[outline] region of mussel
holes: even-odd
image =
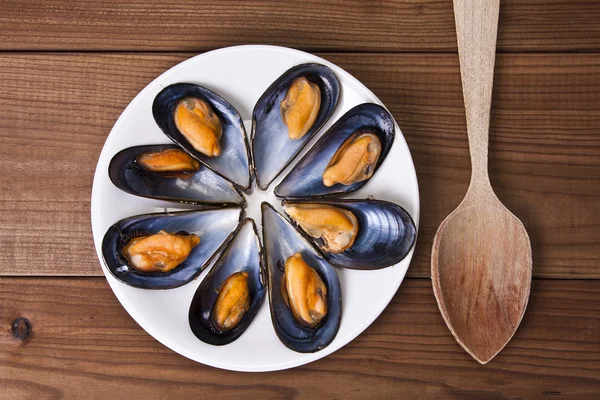
[[[290,83],[285,97],[280,105],[281,116],[284,123],[288,129],[288,137],[292,140],[298,140],[305,136],[315,122],[320,109],[321,99],[321,92],[318,84],[310,82],[306,77],[301,76]]]
[[[401,207],[390,202],[366,199],[367,200],[326,200],[304,201],[284,201],[284,209],[298,228],[305,234],[307,239],[319,247],[328,261],[335,267],[365,270],[379,269],[395,265],[404,259],[416,242],[416,227],[410,215]]]
[[[323,184],[328,187],[332,186],[336,184],[350,185],[367,180],[372,176],[376,164],[381,153],[381,141],[377,135],[369,132],[363,132],[359,131],[347,139],[338,149],[329,162],[322,176]]]
[[[249,309],[251,297],[249,292],[248,279],[248,272],[236,272],[229,276],[222,284],[220,289],[216,289],[219,293],[212,310],[212,316],[211,321],[216,329],[222,332],[226,332],[232,330],[238,325]]]
[[[356,191],[364,185],[377,170],[387,155],[393,143],[395,132],[395,123],[393,118],[386,109],[379,105],[371,103],[365,103],[352,108],[330,127],[317,142],[294,167],[275,189],[276,196],[283,198],[303,199],[339,195]]]
[[[284,204],[284,210],[300,228],[313,238],[322,239],[321,248],[327,252],[334,253],[339,253],[352,246],[359,231],[358,221],[354,213],[346,209],[330,205],[305,203],[306,204]]]
[[[145,171],[168,176],[188,177],[194,174],[200,168],[200,163],[182,150],[178,148],[169,148],[157,151],[149,150],[141,152],[135,158],[136,163]]]
[[[238,111],[228,102],[217,94],[206,88],[191,83],[178,83],[166,87],[157,95],[153,103],[152,110],[155,121],[165,135],[206,166],[244,190],[250,189],[249,148],[243,123]]]
[[[245,200],[233,184],[215,173],[200,163],[178,147],[174,145],[145,145],[127,148],[116,154],[111,160],[109,167],[109,176],[114,185],[127,193],[148,198],[192,204],[238,204],[243,205]]]
[[[175,268],[185,261],[191,252],[200,242],[200,237],[194,234],[178,233],[173,234],[162,230],[155,234],[136,236],[129,240],[121,252],[127,261],[128,265],[137,271],[146,272],[168,272]]]
[[[198,288],[193,298],[189,313],[189,321],[192,332],[202,341],[214,345],[222,345],[230,343],[237,339],[247,328],[260,308],[266,294],[265,275],[265,268],[259,240],[254,222],[250,219],[246,219],[236,233]]]
[[[280,340],[289,348],[295,351],[305,353],[313,352],[323,349],[331,343],[337,334],[341,322],[342,302],[341,286],[335,270],[321,254],[296,230],[292,224],[267,203],[262,204],[262,214],[263,236],[267,263],[269,300],[272,320],[276,332]]]
[[[285,302],[292,312],[297,322],[307,327],[314,328],[318,326],[324,319],[327,315],[327,287],[314,268],[307,264],[302,257],[301,253],[297,252],[291,256],[285,261],[284,274],[281,284],[282,296]]]
[[[194,149],[207,157],[218,157],[221,153],[220,141],[222,134],[222,126],[219,118],[215,113],[211,106],[205,101],[196,97],[188,97],[181,100],[175,107],[174,118],[175,124],[181,134],[190,144]]]
[[[224,245],[228,242],[240,223],[243,212],[240,207],[224,207],[182,212],[149,214],[126,218],[114,224],[107,230],[102,243],[102,252],[105,263],[112,275],[122,282],[131,286],[147,289],[167,289],[182,286],[197,277]]]
[[[253,165],[258,187],[265,190],[270,184],[330,118],[336,107],[340,91],[339,81],[331,69],[321,64],[310,63],[298,65],[285,72],[268,88],[255,105],[253,112],[252,145]]]

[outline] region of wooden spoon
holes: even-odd
[[[472,168],[471,182],[465,197],[458,207],[442,222],[435,237],[432,252],[432,280],[435,297],[444,320],[457,341],[473,357],[483,365],[493,358],[511,339],[524,315],[530,292],[532,265],[530,240],[521,221],[508,210],[494,194],[488,175],[488,139],[499,8],[499,0],[454,0],[454,8],[463,91]]]

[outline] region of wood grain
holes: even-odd
[[[456,51],[452,2],[445,0],[313,0],[277,2],[272,0],[236,1],[209,0],[191,3],[153,0],[138,2],[120,0],[71,2],[64,0],[38,0],[20,1],[1,0],[0,5],[0,50],[59,50],[82,51],[92,50],[145,51],[203,51],[225,46],[251,43],[284,45],[311,51],[422,52]],[[500,18],[499,51],[599,51],[600,47],[600,3],[595,0],[503,0]]]
[[[600,281],[535,281],[528,313],[513,340],[493,362],[483,367],[473,361],[456,343],[443,323],[432,294],[429,279],[406,280],[390,305],[371,327],[350,344],[324,359],[291,371],[256,374],[233,373],[202,366],[175,354],[154,340],[136,325],[117,301],[103,278],[0,278],[0,388],[0,398],[127,398],[136,399],[208,397],[218,399],[242,395],[251,398],[372,398],[443,399],[546,399],[552,394],[564,399],[592,399],[600,393]],[[34,330],[29,341],[20,342],[8,336],[8,324],[19,315],[30,319]]]
[[[166,69],[188,57],[184,54],[58,54],[0,54],[0,79],[3,83],[0,101],[0,235],[0,275],[101,275],[93,248],[89,218],[89,202],[94,168],[103,143],[116,119],[131,99],[149,82]],[[497,57],[490,140],[490,177],[500,200],[524,222],[532,240],[534,263],[533,272],[536,277],[599,278],[598,255],[600,251],[600,130],[600,54],[544,55],[501,55]],[[431,243],[438,225],[459,203],[467,189],[470,167],[457,55],[320,54],[346,69],[362,81],[387,105],[401,126],[416,165],[421,194],[421,222],[416,254],[409,270],[410,276],[429,276]]]

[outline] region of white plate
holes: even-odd
[[[116,221],[133,215],[184,207],[160,201],[141,198],[124,193],[111,184],[107,171],[110,160],[118,151],[133,145],[170,143],[154,122],[151,111],[151,105],[156,94],[167,85],[179,82],[197,83],[217,92],[236,107],[245,121],[250,120],[253,106],[266,88],[287,69],[295,65],[308,62],[322,63],[333,69],[341,83],[342,89],[337,109],[327,124],[302,152],[303,155],[324,131],[351,107],[364,102],[383,103],[355,78],[337,66],[314,55],[287,48],[270,46],[236,46],[206,53],[183,62],[159,76],[135,97],[119,118],[106,141],[98,162],[93,184],[91,209],[93,236],[98,257],[110,286],[121,303],[138,324],[157,340],[173,350],[193,360],[219,368],[242,371],[269,371],[290,368],[308,363],[326,356],[350,342],[368,327],[384,309],[396,292],[406,273],[413,251],[400,263],[392,267],[376,271],[356,271],[337,269],[342,287],[343,311],[340,329],[334,341],[325,349],[311,354],[300,354],[286,348],[277,337],[271,323],[268,300],[265,300],[259,312],[244,334],[237,341],[225,346],[213,346],[203,343],[194,336],[188,324],[188,311],[191,299],[206,271],[196,280],[180,288],[161,291],[136,289],[121,283],[112,276],[102,261],[101,244],[104,233]],[[349,197],[364,198],[371,195],[378,199],[391,201],[404,207],[411,215],[418,227],[419,213],[419,195],[416,174],[410,153],[400,129],[396,125],[396,137],[390,152],[377,173],[362,189]],[[265,199],[280,208],[280,203],[274,201],[272,190],[286,173],[275,180],[266,193],[256,190],[248,199],[247,215],[254,218],[260,229],[260,202]]]

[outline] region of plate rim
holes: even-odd
[[[152,324],[147,322],[143,316],[135,313],[135,306],[118,296],[120,282],[109,279],[109,274],[104,264],[101,251],[96,239],[97,223],[99,210],[97,205],[99,194],[99,185],[100,175],[104,172],[100,168],[100,162],[105,156],[104,151],[114,139],[113,132],[119,129],[132,105],[166,75],[176,73],[178,69],[182,68],[203,58],[217,54],[250,50],[265,51],[277,53],[288,52],[310,58],[315,62],[321,63],[333,69],[335,73],[346,78],[343,85],[348,85],[362,95],[372,97],[374,102],[389,110],[379,98],[358,79],[339,66],[312,53],[282,46],[250,44],[225,47],[195,55],[174,65],[153,79],[140,91],[136,95],[123,110],[112,127],[104,143],[96,164],[92,187],[90,212],[93,238],[98,260],[104,275],[113,293],[121,305],[135,322],[149,335],[163,345],[178,354],[198,363],[221,369],[242,372],[266,372],[283,370],[301,366],[326,357],[350,343],[365,331],[381,314],[387,307],[397,292],[410,266],[418,240],[420,215],[420,194],[417,175],[412,154],[400,127],[395,119],[395,128],[399,134],[395,135],[395,140],[404,147],[408,155],[413,179],[411,179],[415,194],[414,199],[415,215],[411,215],[415,224],[417,232],[414,245],[403,261],[407,261],[407,269],[399,270],[393,285],[394,289],[390,295],[383,297],[377,306],[377,311],[371,320],[366,320],[356,329],[352,330],[352,338],[345,342],[335,345],[335,340],[331,345],[320,351],[306,354],[298,353],[299,357],[292,361],[271,364],[269,367],[240,364],[229,362],[221,363],[215,362],[211,359],[206,360],[195,357],[188,352],[186,348],[164,336],[153,332]],[[205,272],[196,279],[203,279]]]

